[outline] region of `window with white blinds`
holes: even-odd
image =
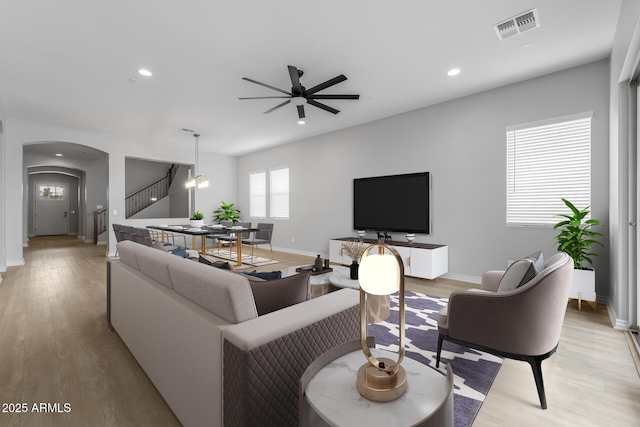
[[[519,126],[506,127],[507,149],[507,226],[551,226],[561,220],[556,215],[560,213],[570,213],[561,199],[566,198],[580,209],[590,205],[590,169],[591,125],[592,112]]]
[[[257,218],[266,218],[266,172],[251,173],[249,177],[250,193],[250,216]]]
[[[269,178],[270,182],[270,218],[289,218],[289,168],[282,168],[271,170]]]

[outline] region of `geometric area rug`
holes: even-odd
[[[472,424],[501,366],[503,359],[494,355],[445,341],[443,345],[440,368],[435,368],[438,333],[437,326],[438,311],[449,303],[446,298],[431,297],[417,292],[405,291],[405,356],[428,366],[445,376],[447,364],[451,364],[454,375],[454,422],[456,427],[466,427]],[[376,348],[397,352],[398,348],[398,294],[391,295],[391,315],[387,320],[368,326],[368,335],[376,336]]]

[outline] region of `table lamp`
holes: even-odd
[[[405,353],[405,315],[404,292],[404,265],[398,252],[393,247],[380,242],[369,246],[365,249],[361,258],[359,270],[360,300],[361,347],[368,361],[359,369],[357,377],[357,387],[360,394],[367,399],[378,402],[387,402],[395,400],[403,395],[407,387],[407,378],[405,369],[400,365]],[[372,355],[367,343],[367,294],[376,295],[389,295],[399,291],[399,341],[398,360],[394,361],[388,358],[377,358]],[[375,248],[379,250],[377,254],[368,255]]]

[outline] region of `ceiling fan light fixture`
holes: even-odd
[[[301,119],[296,122],[300,125],[303,125],[307,122],[303,119]]]
[[[292,97],[291,102],[293,104],[296,106],[301,106],[306,104],[307,103],[307,99],[302,96],[294,96],[296,97]]]

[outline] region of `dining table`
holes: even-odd
[[[161,241],[165,239],[165,232],[184,234],[192,236],[191,248],[194,249],[197,247],[197,237],[201,237],[201,244],[200,253],[206,256],[206,239],[208,236],[213,237],[217,235],[235,233],[237,241],[237,257],[236,266],[242,266],[242,236],[243,232],[255,232],[260,230],[258,228],[235,226],[228,227],[217,224],[211,225],[204,225],[200,227],[192,227],[189,225],[150,225],[146,228],[157,230],[161,232]]]

